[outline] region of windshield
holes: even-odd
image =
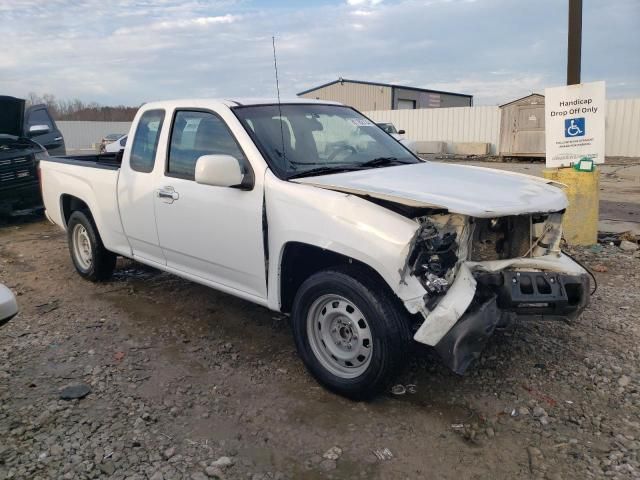
[[[278,105],[268,105],[236,107],[233,110],[258,145],[270,166],[280,178],[290,178],[297,176],[328,174],[345,171],[421,162],[413,154],[375,124],[350,107],[315,104],[283,104],[279,109]]]

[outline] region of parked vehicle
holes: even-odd
[[[99,149],[100,153],[104,153],[106,151],[106,147],[111,144],[121,139],[121,138],[126,135],[122,133],[114,133],[104,136],[101,140]]]
[[[405,137],[405,130],[397,130],[395,126],[391,123],[385,122],[381,122],[376,124],[387,133],[397,140],[402,143],[413,152],[417,153],[416,146],[417,148],[416,142]]]
[[[462,374],[479,355],[493,331],[524,315],[546,315],[556,318],[575,318],[587,305],[589,281],[586,271],[560,250],[562,215],[567,206],[566,195],[549,180],[482,168],[424,162],[353,108],[335,103],[297,99],[288,102],[229,100],[169,101],[144,104],[135,117],[120,166],[115,158],[52,157],[40,162],[43,193],[48,219],[67,230],[71,258],[79,275],[94,282],[110,278],[118,254],[290,315],[297,350],[310,373],[327,388],[351,398],[367,398],[384,388],[407,362],[412,340],[435,347],[445,363]]]
[[[49,113],[46,105],[36,105],[25,109],[25,100],[13,97],[0,95],[0,218],[20,210],[33,208],[42,205],[36,169],[38,160],[52,154],[65,154],[65,146],[63,137]]]
[[[13,293],[9,288],[2,284],[0,284],[0,327],[7,323],[10,320],[18,313],[18,306],[15,297]]]
[[[117,153],[125,148],[128,135],[123,135],[117,139],[107,144],[104,148],[104,153]]]

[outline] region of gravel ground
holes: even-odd
[[[128,261],[121,261],[112,282],[89,284],[73,272],[63,232],[47,223],[37,222],[0,228],[0,279],[17,293],[22,313],[0,331],[0,478],[229,479],[389,479],[640,478],[640,375],[640,257],[612,245],[573,252],[595,270],[600,286],[587,311],[573,324],[540,320],[522,322],[494,336],[478,365],[462,378],[450,373],[426,350],[410,360],[401,380],[405,395],[387,394],[370,403],[354,403],[322,390],[305,372],[296,355],[287,319],[254,305]],[[61,400],[64,386],[90,386],[90,391],[83,399]]]

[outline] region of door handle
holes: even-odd
[[[64,138],[61,136],[54,138],[53,141],[60,141]]]
[[[171,201],[168,203],[172,203],[174,201],[179,199],[179,193],[175,191],[173,187],[167,186],[169,187],[164,187],[158,190],[157,191],[157,196],[162,199]]]

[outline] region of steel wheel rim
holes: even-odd
[[[74,256],[79,266],[84,270],[88,270],[91,268],[93,259],[92,256],[92,249],[89,235],[85,227],[81,223],[74,226],[72,235],[73,241],[73,248]]]
[[[312,303],[307,316],[307,332],[310,345],[315,357],[326,370],[341,378],[348,379],[357,377],[363,374],[371,362],[373,346],[372,335],[368,322],[359,309],[350,300],[338,295],[331,294],[321,296]]]

